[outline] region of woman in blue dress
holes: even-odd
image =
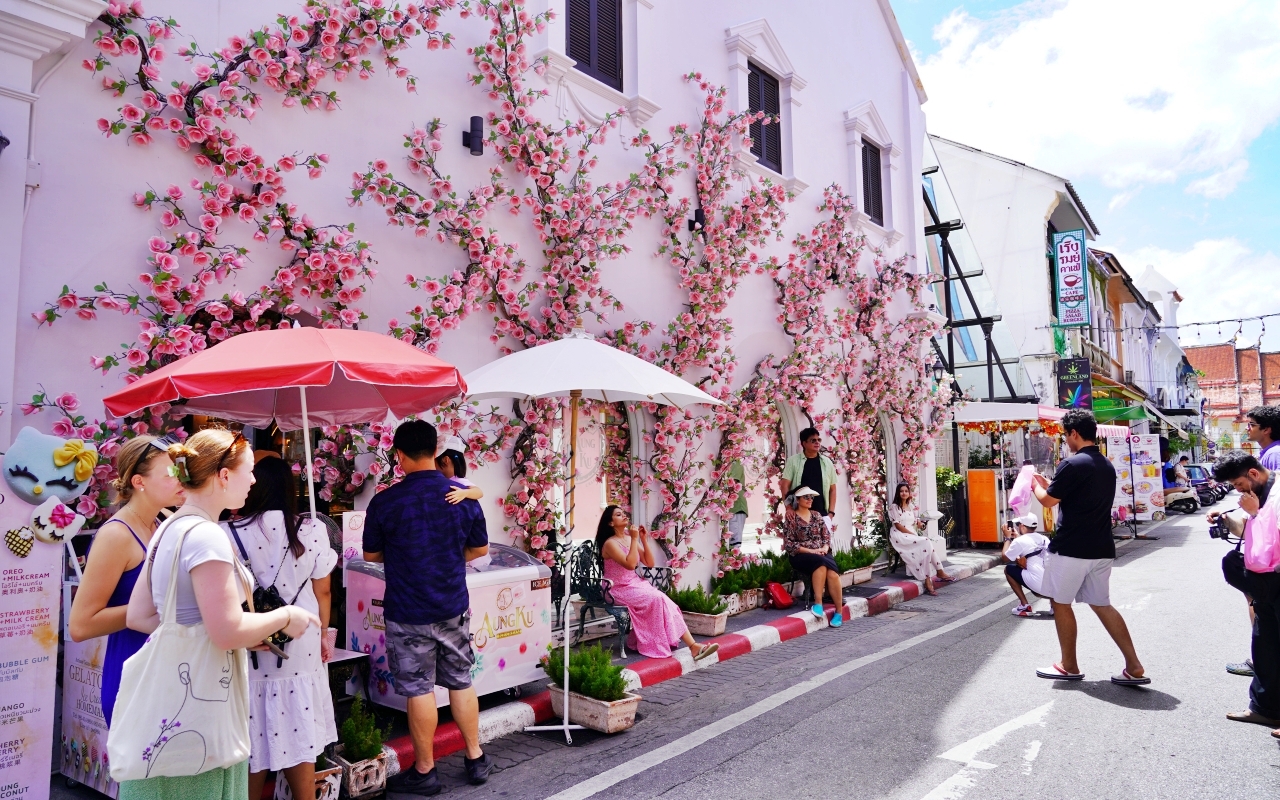
[[[126,628],[126,609],[162,508],[181,506],[184,499],[182,485],[169,471],[172,462],[165,449],[167,443],[150,436],[138,436],[121,447],[116,456],[115,465],[119,477],[114,484],[120,506],[116,512],[95,534],[81,581],[73,602],[69,622],[71,638],[77,642],[96,637],[108,636],[101,683],[101,706],[106,722],[110,726],[124,661],[138,651],[148,635]]]

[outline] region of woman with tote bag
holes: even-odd
[[[261,614],[243,611],[242,603],[252,597],[251,577],[234,556],[228,538],[215,521],[224,510],[242,507],[254,480],[252,452],[243,436],[220,430],[204,430],[169,449],[174,471],[186,490],[186,503],[156,531],[125,614],[128,627],[150,635],[146,643],[123,667],[115,715],[120,722],[109,731],[108,744],[112,778],[119,782],[119,800],[206,798],[210,800],[244,800],[248,794],[249,714],[246,648],[259,649],[264,639],[280,630],[295,638],[320,622],[315,614],[292,605]]]

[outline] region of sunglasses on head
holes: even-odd
[[[237,433],[228,447],[222,455],[215,470],[215,473],[220,472],[224,467],[227,460],[231,455],[238,443],[246,440],[242,433]]]

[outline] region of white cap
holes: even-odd
[[[439,442],[436,450],[435,457],[440,457],[446,450],[453,450],[460,453],[466,453],[466,446],[462,439],[455,435],[451,435]]]
[[[1036,514],[1032,513],[1028,513],[1015,519],[1016,522],[1030,529],[1034,530],[1038,528],[1039,524],[1039,520]]]
[[[813,489],[807,486],[802,486],[794,492],[794,496],[797,498],[808,496],[817,496],[819,493]]]

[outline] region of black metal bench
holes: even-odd
[[[625,640],[631,629],[630,615],[626,606],[615,601],[610,591],[612,582],[603,577],[603,564],[593,541],[587,540],[558,549],[558,563],[564,563],[563,558],[567,556],[570,572],[570,591],[583,601],[578,616],[578,639],[582,640],[589,616],[594,623],[598,612],[607,615],[616,622],[620,656],[626,657]],[[671,589],[674,579],[674,571],[667,567],[648,567],[641,565],[636,568],[637,574],[664,593]],[[558,609],[560,618],[564,620],[567,634],[568,598],[561,600]],[[563,571],[558,579],[563,587]],[[563,595],[562,587],[559,594]]]

